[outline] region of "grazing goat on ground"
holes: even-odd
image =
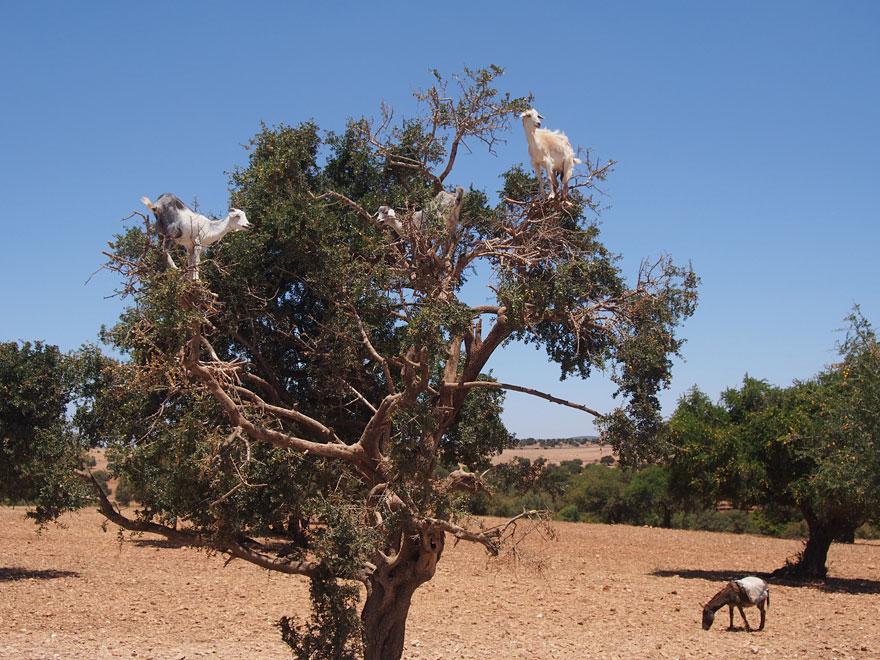
[[[140,200],[153,212],[157,220],[157,229],[164,242],[169,240],[184,247],[188,256],[188,264],[194,280],[199,279],[198,267],[202,249],[221,240],[227,233],[246,229],[251,226],[243,210],[232,208],[224,219],[212,220],[201,214],[194,212],[173,194],[164,193],[154,202],[144,196]],[[177,267],[167,250],[166,243],[165,252],[169,264],[173,269]]]
[[[554,197],[556,190],[556,176],[560,174],[561,182],[561,198],[565,200],[568,190],[568,184],[573,171],[574,165],[583,162],[575,157],[572,147],[567,137],[559,131],[552,131],[540,128],[543,117],[534,109],[530,109],[520,114],[526,136],[531,163],[539,181],[540,195],[544,195],[544,184],[542,174],[542,169],[546,172],[551,188],[550,198]]]
[[[760,624],[758,630],[763,630],[765,623],[765,606],[769,607],[770,594],[768,584],[760,578],[752,576],[730,582],[723,588],[703,607],[702,626],[704,630],[708,630],[712,625],[716,612],[725,605],[729,606],[730,624],[728,630],[733,630],[733,615],[734,605],[738,609],[745,623],[746,630],[751,632],[751,628],[745,615],[743,607],[757,606],[760,612]]]

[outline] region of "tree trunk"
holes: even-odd
[[[847,526],[844,530],[840,532],[834,540],[840,543],[853,544],[855,541],[855,526]]]
[[[661,526],[666,529],[672,528],[672,507],[666,504],[662,504],[662,519]]]
[[[817,520],[808,520],[809,534],[803,553],[793,572],[796,575],[807,578],[824,579],[827,574],[826,564],[828,551],[835,535],[833,531]]]
[[[400,550],[392,561],[378,567],[369,580],[368,594],[361,615],[363,626],[363,648],[365,660],[398,660],[402,657],[406,623],[413,593],[422,584],[432,578],[444,546],[444,533],[441,528],[425,527],[403,536]]]

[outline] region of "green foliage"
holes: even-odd
[[[864,539],[880,539],[880,525],[871,523],[866,523],[855,529],[855,538]]]
[[[473,470],[481,471],[490,467],[490,457],[512,446],[513,437],[506,428],[501,420],[505,393],[501,390],[475,388],[467,394],[460,416],[444,437],[441,444],[441,460],[445,465],[453,466],[459,463],[465,464]],[[479,380],[495,380],[489,375],[480,374]]]
[[[294,618],[282,617],[278,623],[283,641],[290,646],[293,656],[301,660],[357,660],[362,657],[360,640],[361,623],[357,610],[359,599],[359,590],[357,586],[349,584],[340,584],[325,573],[311,579],[311,590],[312,616],[310,621],[299,623]]]
[[[705,505],[694,499],[683,501],[677,497],[673,485],[673,472],[661,465],[649,465],[634,469],[610,468],[601,464],[578,465],[579,461],[568,461],[558,466],[547,464],[542,458],[533,462],[523,458],[496,466],[490,481],[495,492],[491,499],[480,493],[469,500],[470,513],[482,515],[509,516],[534,507],[554,512],[556,519],[565,521],[656,526],[711,531],[758,534],[787,538],[805,538],[807,528],[802,516],[796,508],[772,505],[749,510],[735,509],[718,511],[713,504]]]
[[[609,469],[599,465],[588,465],[580,476],[574,479],[572,484],[566,495],[566,500],[577,507],[578,511],[589,516],[589,519],[597,522],[622,523],[627,521],[629,512],[624,496],[626,478],[622,470]]]
[[[727,389],[716,406],[695,389],[682,398],[667,427],[666,436],[672,449],[669,462],[678,499],[690,492],[705,500],[729,499],[740,505],[762,505],[764,512],[799,510],[810,528],[806,553],[811,573],[821,574],[828,543],[833,539],[850,537],[858,526],[876,519],[880,504],[880,353],[874,330],[857,309],[848,317],[849,329],[840,347],[841,360],[813,378],[781,389],[746,376],[740,389]],[[781,522],[766,518],[755,521],[759,528],[784,535],[795,533],[788,520]]]
[[[75,398],[76,371],[73,367],[75,359],[60,352],[56,346],[26,343],[0,343],[0,499],[12,502],[33,502],[37,508],[30,514],[42,522],[82,505],[87,499],[87,492],[81,479],[76,476],[76,471],[83,467],[86,445],[71,431],[65,416],[66,408]]]
[[[129,479],[123,474],[118,481],[116,490],[114,496],[116,502],[124,506],[130,505],[132,501],[140,499],[136,489],[131,483]]]

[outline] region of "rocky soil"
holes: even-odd
[[[528,549],[545,564],[540,572],[530,561],[517,565],[488,560],[480,548],[449,540],[435,579],[416,592],[408,630],[406,658],[683,658],[687,657],[880,658],[880,542],[865,542],[831,547],[831,579],[825,587],[772,584],[767,626],[763,633],[727,632],[727,613],[721,610],[711,631],[700,629],[700,607],[728,578],[771,571],[801,547],[798,542],[747,536],[615,526],[558,523],[556,541],[534,541]],[[92,511],[66,516],[63,528],[52,527],[38,535],[22,509],[0,508],[0,658],[189,658],[209,656],[228,658],[290,658],[273,624],[282,615],[307,614],[307,586],[302,578],[269,573],[238,560],[224,567],[223,557],[172,547],[150,536],[123,543],[113,527],[102,532],[102,518]],[[757,626],[757,610],[745,610]]]

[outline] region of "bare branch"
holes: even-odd
[[[337,435],[333,430],[327,427],[319,421],[293,409],[273,405],[266,402],[254,392],[246,388],[240,386],[232,385],[230,389],[245,397],[265,411],[296,422],[314,432],[325,441],[340,444],[345,444]]]
[[[390,371],[387,360],[377,351],[370,340],[363,323],[356,311],[352,308],[352,313],[355,318],[361,333],[363,342],[368,352],[373,359],[381,365],[386,382],[386,387],[391,394],[395,391],[395,384]]]
[[[482,544],[492,556],[497,556],[509,539],[511,532],[515,530],[517,521],[526,518],[534,518],[544,516],[546,512],[538,510],[524,511],[504,522],[494,526],[476,531],[467,529],[447,520],[432,518],[422,518],[424,522],[438,526],[452,535],[457,539]]]
[[[360,217],[368,223],[375,225],[375,218],[361,206],[346,196],[334,191],[329,191],[317,196],[311,193],[309,194],[315,200],[334,199],[345,204],[355,211],[359,217]]]
[[[99,506],[100,513],[111,522],[128,531],[158,534],[173,542],[185,546],[211,548],[257,565],[265,569],[284,573],[311,576],[316,574],[320,564],[315,562],[287,557],[273,557],[243,546],[236,541],[219,539],[203,535],[191,530],[177,529],[151,521],[128,518],[115,509],[100,486],[91,473],[87,474],[78,473],[80,477],[92,484]]]
[[[241,426],[246,433],[253,438],[279,447],[291,449],[302,452],[310,452],[323,457],[343,460],[365,468],[362,448],[358,445],[349,445],[334,443],[318,443],[257,425],[245,416],[241,408],[229,395],[215,377],[211,369],[200,363],[191,350],[186,359],[186,366],[207,388],[222,406],[232,426]],[[192,341],[199,342],[199,335],[196,335]]]
[[[467,389],[479,387],[493,389],[503,389],[515,391],[545,399],[554,403],[577,409],[590,414],[602,420],[605,416],[597,411],[584,405],[568,401],[534,389],[512,384],[488,381],[470,381],[461,383],[453,382],[444,382],[444,388],[459,389]]]
[[[367,400],[363,394],[346,381],[345,383],[346,387],[362,402],[375,414],[378,410]]]
[[[404,393],[394,393],[385,397],[372,417],[364,428],[358,443],[369,457],[375,460],[381,460],[381,439],[389,428],[391,415],[402,399]]]

